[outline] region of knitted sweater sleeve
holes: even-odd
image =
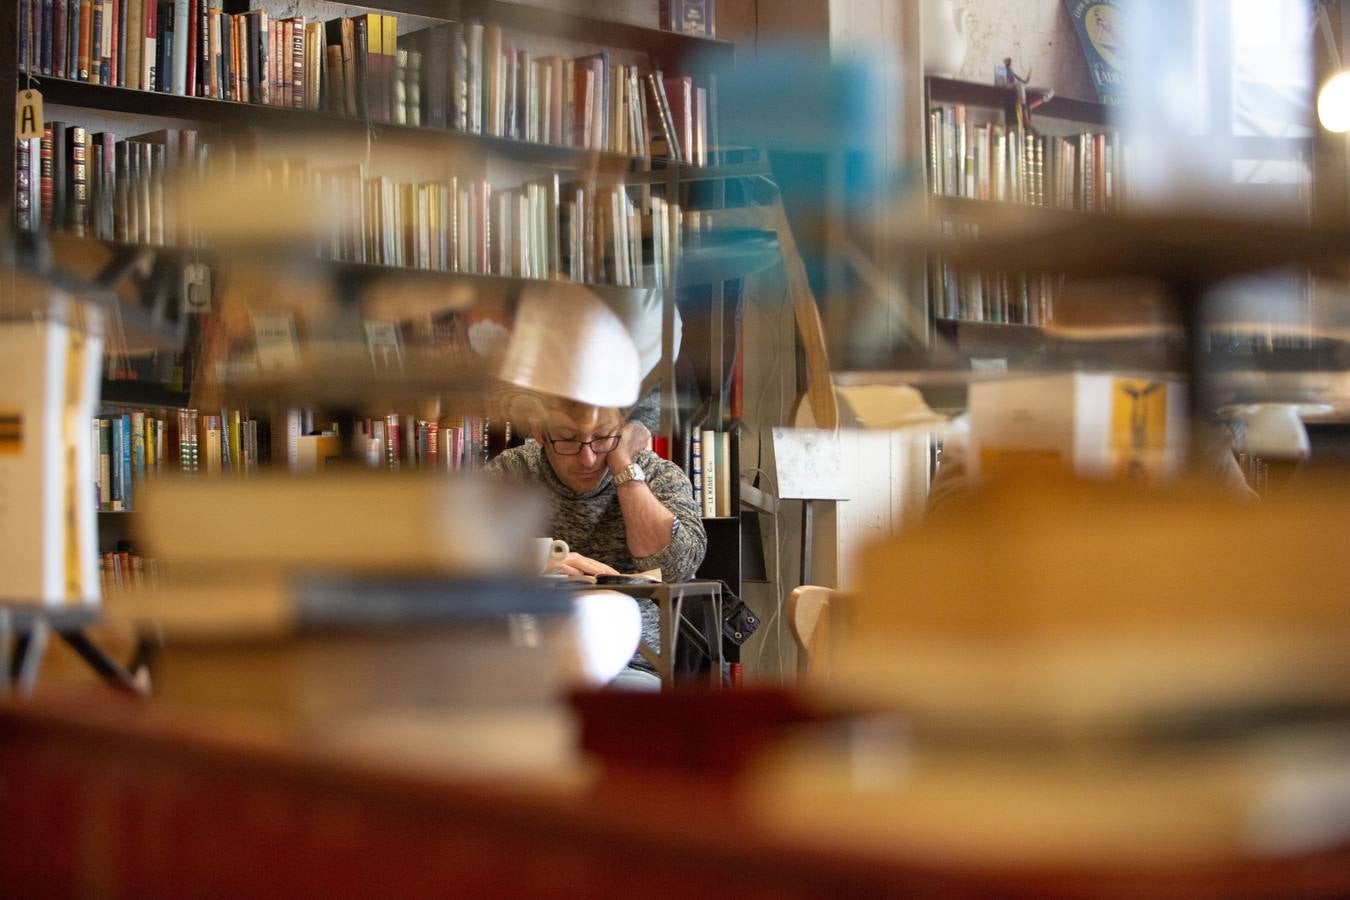
[[[700,515],[701,511],[694,503],[691,484],[682,469],[646,450],[638,462],[646,473],[648,487],[656,497],[676,518],[680,523],[672,540],[657,553],[634,560],[640,572],[660,567],[665,582],[689,581],[693,578],[705,555],[707,539]]]

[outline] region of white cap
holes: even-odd
[[[551,282],[527,286],[522,292],[511,336],[497,376],[504,382],[529,390],[604,408],[624,408],[637,402],[642,382],[638,350],[622,321],[595,293],[576,283]]]

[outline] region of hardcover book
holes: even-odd
[[[703,37],[715,37],[715,11],[714,0],[660,0],[659,9],[660,27],[665,30]]]
[[[1120,104],[1128,94],[1128,81],[1121,56],[1123,43],[1123,13],[1118,0],[1064,0],[1069,14],[1074,23],[1081,47],[1100,101],[1106,104]]]

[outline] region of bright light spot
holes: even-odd
[[[1332,132],[1339,133],[1350,131],[1350,71],[1343,71],[1329,79],[1320,90],[1318,98],[1318,116],[1322,127]]]

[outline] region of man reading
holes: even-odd
[[[659,568],[664,582],[691,580],[706,551],[706,536],[688,479],[680,468],[649,450],[650,432],[640,421],[625,421],[617,410],[606,410],[558,399],[544,400],[540,419],[531,426],[531,440],[494,458],[487,471],[544,487],[551,511],[551,536],[565,541],[572,551],[556,571],[572,575],[630,574]]]

